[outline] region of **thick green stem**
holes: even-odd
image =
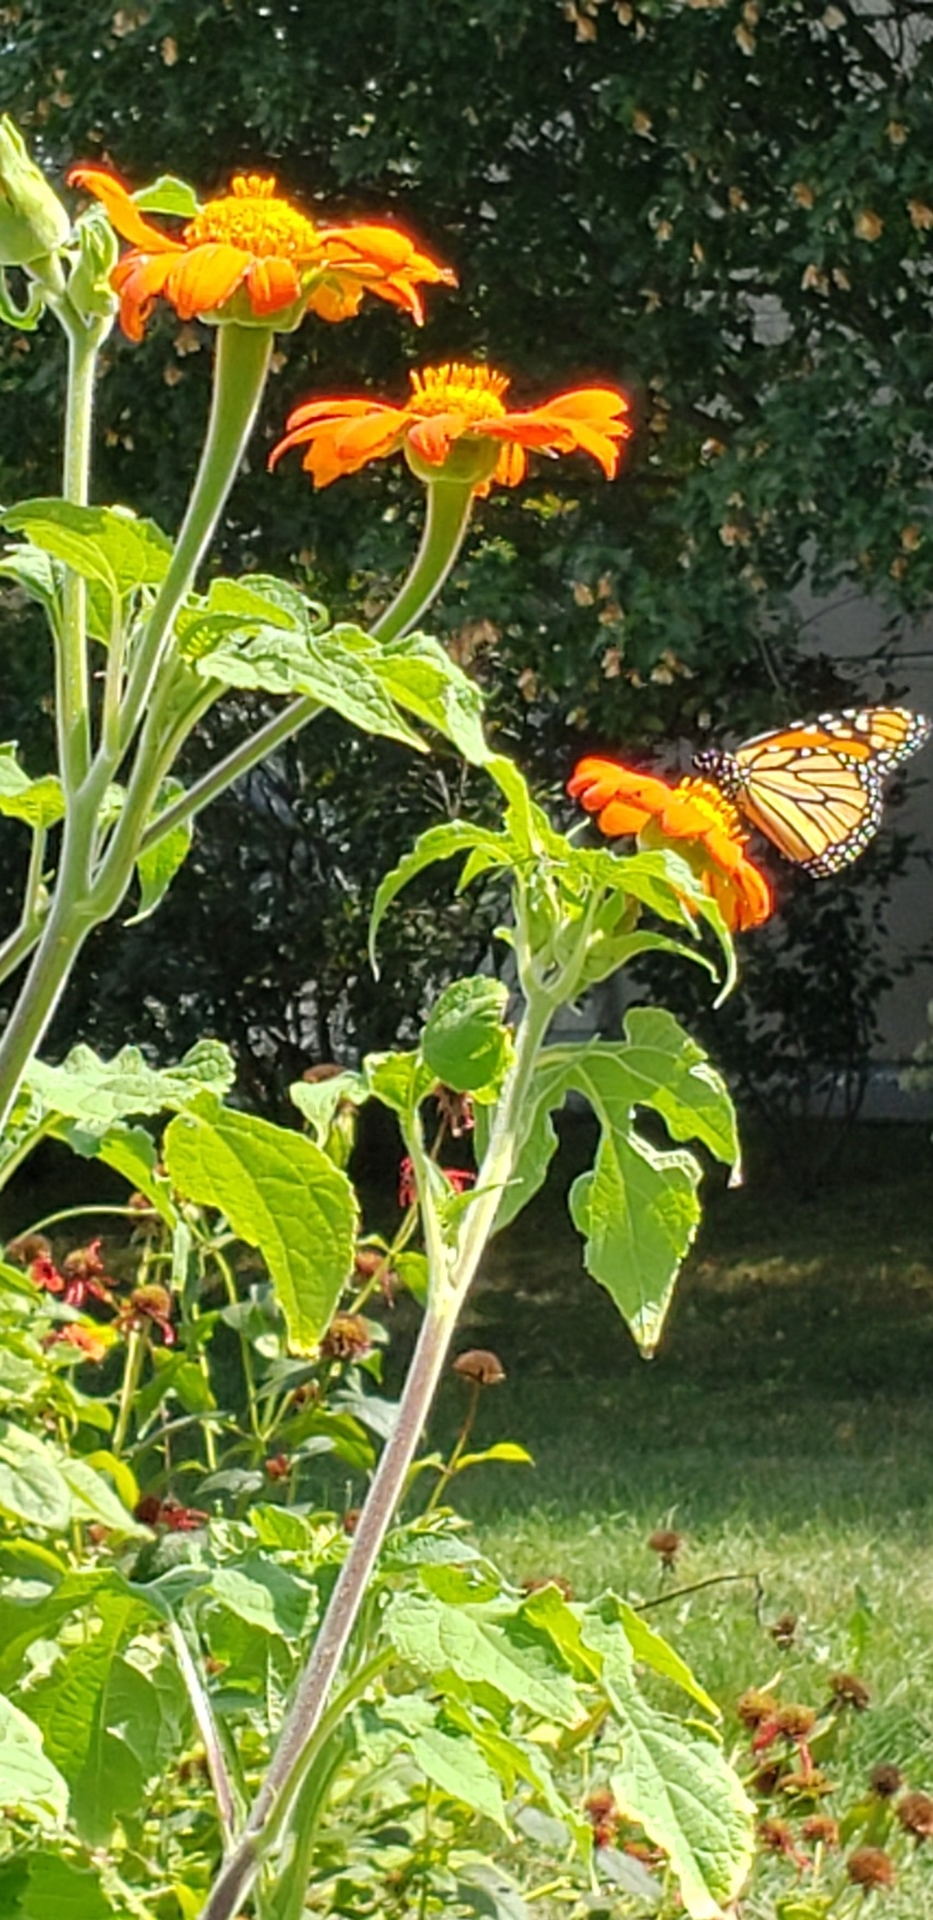
[[[393,640],[408,631],[436,597],[458,556],[470,517],[476,485],[471,481],[437,479],[428,483],[426,517],[419,549],[409,574],[395,599],[372,627],[373,635],[382,640]]]
[[[245,739],[151,822],[141,840],[140,851],[145,851],[175,827],[196,815],[211,801],[322,712],[321,704],[309,697],[303,696],[291,702],[254,734]]]
[[[528,1007],[517,1037],[514,1060],[501,1099],[473,1199],[451,1265],[432,1272],[428,1304],[401,1400],[396,1425],[383,1451],[352,1542],[266,1776],[241,1835],[226,1860],[202,1911],[201,1920],[232,1920],[257,1877],[271,1834],[282,1830],[301,1782],[305,1757],[316,1734],[387,1531],[402,1493],[452,1340],[457,1320],[494,1222],[504,1186],[512,1171],[518,1119],[527,1100],[537,1054],[551,1019],[554,1001],[540,993]],[[436,1237],[429,1231],[434,1211],[429,1189],[422,1189],[428,1247]]]
[[[119,1459],[127,1437],[135,1399],[139,1384],[146,1350],[146,1337],[139,1328],[133,1328],[128,1335],[126,1356],[117,1417],[111,1443],[111,1451]]]
[[[274,336],[271,329],[242,327],[228,322],[218,328],[213,397],[207,435],[192,493],[172,558],[131,669],[123,713],[123,745],[128,747],[149,699],[176,611],[189,588],[212,536],[252,430],[268,369]]]
[[[0,1131],[5,1126],[25,1072],[50,1023],[79,950],[95,922],[87,907],[87,880],[94,821],[93,812],[75,802],[67,818],[63,840],[59,882],[31,966],[0,1043]]]

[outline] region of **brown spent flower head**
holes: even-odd
[[[607,1847],[612,1845],[616,1837],[622,1816],[609,1787],[600,1787],[594,1789],[584,1803],[584,1811],[593,1829],[594,1843],[597,1847]]]
[[[36,1260],[50,1261],[52,1256],[52,1247],[50,1242],[43,1234],[25,1234],[11,1240],[6,1247],[6,1259],[11,1263],[27,1268]]]
[[[173,1300],[170,1291],[159,1283],[148,1283],[133,1289],[127,1302],[121,1307],[118,1319],[123,1330],[127,1332],[146,1328],[150,1325],[158,1327],[162,1333],[164,1344],[168,1346],[175,1344],[175,1332],[171,1322]]]
[[[651,1534],[646,1543],[650,1549],[658,1555],[664,1570],[673,1571],[676,1566],[677,1557],[684,1544],[684,1535],[672,1529],[658,1529]]]
[[[105,1265],[100,1255],[101,1239],[96,1237],[92,1242],[71,1250],[65,1257],[62,1264],[62,1272],[68,1278],[86,1280],[105,1274]]]
[[[320,1353],[322,1358],[340,1361],[355,1359],[369,1353],[372,1343],[367,1322],[360,1314],[338,1313],[333,1319],[320,1344]]]
[[[778,1711],[778,1703],[774,1695],[761,1689],[749,1688],[742,1694],[737,1703],[736,1710],[739,1719],[747,1727],[753,1729],[765,1722],[774,1721]]]
[[[751,1785],[755,1791],[763,1797],[770,1798],[782,1783],[783,1775],[782,1764],[778,1761],[772,1761],[758,1768],[752,1777]]]
[[[781,1780],[780,1787],[782,1792],[795,1798],[817,1800],[835,1791],[835,1785],[820,1768],[811,1768],[787,1773]]]
[[[346,1510],[342,1517],[342,1529],[345,1535],[352,1537],[355,1533],[364,1510],[360,1507],[354,1507]]]
[[[301,1077],[303,1081],[313,1085],[341,1076],[346,1070],[343,1066],[335,1062],[322,1062],[303,1071]]]
[[[898,1792],[904,1783],[902,1771],[893,1763],[879,1763],[872,1771],[870,1778],[871,1791],[876,1796],[883,1799],[891,1798]]]
[[[482,1387],[486,1387],[501,1383],[507,1378],[506,1373],[498,1356],[490,1350],[480,1349],[469,1349],[457,1356],[452,1363],[452,1370],[464,1378]]]
[[[434,1089],[434,1096],[441,1116],[445,1121],[450,1135],[456,1139],[473,1130],[475,1126],[475,1117],[473,1100],[470,1094],[456,1091],[440,1082]]]
[[[767,1851],[784,1853],[793,1857],[796,1851],[793,1830],[789,1822],[778,1817],[769,1817],[759,1822],[758,1833],[762,1847]]]
[[[139,1190],[134,1190],[128,1197],[127,1205],[134,1212],[150,1214],[156,1214],[157,1210],[147,1196]]]
[[[164,1500],[154,1493],[141,1497],[134,1509],[134,1516],[143,1524],[151,1526],[165,1526],[169,1531],[184,1532],[197,1530],[208,1523],[209,1516],[207,1512],[185,1506],[173,1496],[168,1495]]]
[[[779,1706],[774,1716],[776,1731],[787,1738],[795,1741],[806,1740],[816,1722],[817,1714],[814,1709],[799,1703],[791,1703],[783,1707]]]
[[[264,1471],[269,1480],[278,1481],[287,1478],[290,1472],[291,1464],[288,1457],[285,1453],[281,1452],[264,1460],[263,1465]]]
[[[797,1616],[792,1612],[788,1611],[779,1616],[771,1625],[768,1630],[771,1637],[780,1649],[786,1650],[794,1645],[798,1623]]]
[[[839,1823],[829,1815],[819,1814],[811,1814],[802,1824],[801,1832],[803,1839],[829,1847],[836,1847],[839,1843]]]
[[[834,1705],[839,1707],[850,1706],[857,1711],[863,1711],[869,1706],[871,1697],[869,1690],[859,1678],[847,1672],[838,1672],[830,1676],[829,1684]]]
[[[896,1816],[902,1828],[914,1837],[918,1845],[933,1836],[933,1796],[923,1791],[915,1790],[904,1794],[895,1807]]]
[[[890,1856],[880,1847],[864,1846],[855,1850],[846,1863],[846,1870],[849,1880],[867,1890],[883,1887],[890,1888],[896,1884],[896,1869]]]

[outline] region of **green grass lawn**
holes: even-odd
[[[678,1645],[724,1708],[730,1744],[742,1736],[732,1708],[743,1688],[775,1683],[784,1699],[823,1703],[832,1672],[855,1672],[872,1692],[869,1710],[851,1717],[824,1764],[840,1788],[828,1804],[837,1813],[858,1796],[873,1765],[895,1761],[913,1786],[933,1789],[933,1149],[922,1128],[859,1128],[836,1174],[807,1199],[764,1164],[744,1190],[714,1193],[656,1360],[641,1362],[609,1298],[582,1270],[579,1244],[553,1191],[501,1240],[471,1306],[457,1344],[493,1347],[507,1368],[507,1382],[482,1396],[476,1444],[508,1436],[529,1447],[536,1467],[481,1467],[458,1483],[457,1502],[475,1523],[481,1543],[515,1579],[560,1573],[582,1598],[608,1584],[635,1601],[655,1602],[649,1618]],[[892,1893],[872,1897],[893,1920],[933,1914],[933,1842]],[[679,1566],[665,1588],[646,1536],[661,1525],[685,1535]],[[774,1887],[794,1885],[794,1869],[781,1859],[742,1908],[747,1917],[774,1913]],[[450,1380],[436,1417],[439,1434],[453,1432],[462,1388]],[[788,1610],[799,1617],[795,1645],[781,1652],[767,1627]],[[670,1589],[734,1574],[742,1576],[669,1599]]]

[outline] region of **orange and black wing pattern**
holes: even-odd
[[[819,716],[814,722],[798,722],[747,741],[732,754],[713,748],[698,754],[695,765],[785,857],[818,878],[836,873],[862,853],[882,823],[883,782],[889,773],[922,746],[931,733],[931,721],[900,708],[867,707]]]

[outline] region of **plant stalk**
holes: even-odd
[[[420,545],[411,569],[397,595],[373,626],[372,636],[384,641],[394,640],[411,629],[440,591],[458,556],[471,514],[476,484],[472,481],[437,479],[427,484],[426,516]]]

